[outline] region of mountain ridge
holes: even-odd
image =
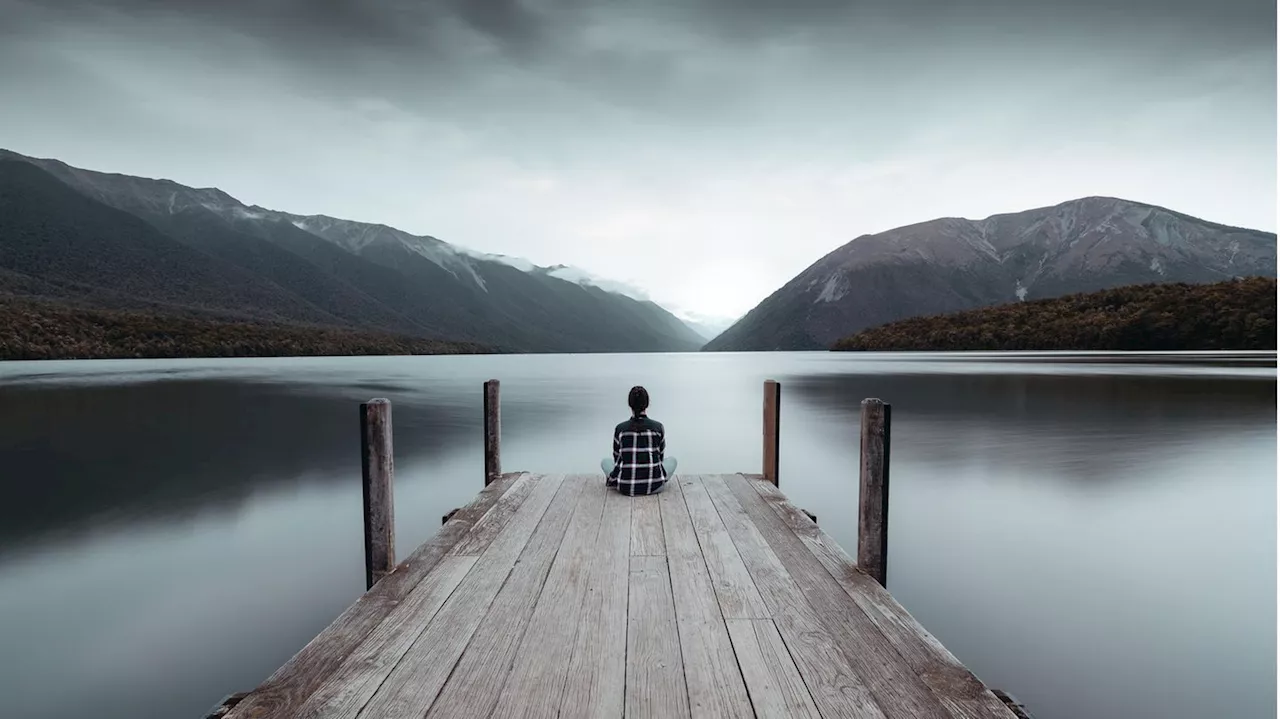
[[[604,289],[597,293],[575,291],[570,288],[595,287],[589,279],[565,280],[528,262],[529,272],[480,252],[454,246],[435,237],[409,233],[384,224],[351,221],[324,215],[300,215],[247,204],[217,188],[194,188],[166,179],[153,179],[77,168],[59,160],[35,158],[0,149],[0,159],[35,166],[80,195],[140,219],[178,243],[254,274],[314,309],[305,321],[485,344],[513,351],[673,351],[698,349],[706,340],[660,305]],[[279,298],[264,305],[267,315],[278,304],[292,303]],[[259,308],[245,308],[260,317]]]
[[[705,351],[824,349],[839,338],[869,327],[918,315],[963,311],[1010,301],[1053,297],[1146,282],[1206,282],[1250,275],[1275,276],[1276,234],[1211,222],[1152,204],[1102,196],[1090,196],[1020,212],[995,214],[979,220],[951,217],[933,219],[873,234],[861,235],[828,253],[769,296],[743,318],[704,346]]]

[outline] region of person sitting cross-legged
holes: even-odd
[[[632,412],[632,417],[616,426],[614,431],[612,459],[608,458],[602,460],[601,467],[606,476],[606,485],[614,487],[618,492],[628,495],[646,495],[660,492],[674,472],[677,464],[676,458],[666,455],[665,429],[661,423],[648,417],[649,396],[645,387],[637,386],[631,389],[628,396],[628,404]]]

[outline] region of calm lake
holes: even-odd
[[[988,685],[1012,692],[1041,719],[1274,717],[1276,712],[1276,354],[1041,355],[772,353],[768,354],[578,355],[0,363],[0,714],[17,719],[197,719],[225,694],[255,687],[341,612],[364,588],[357,405],[374,396],[393,400],[397,542],[401,558],[436,531],[442,514],[469,501],[482,485],[481,386],[486,378],[502,379],[503,464],[506,471],[596,472],[633,383],[650,388],[653,417],[666,423],[669,449],[686,473],[759,472],[762,380],[782,382],[780,486],[851,553],[856,551],[858,403],[874,395],[894,405],[888,585],[899,601]]]

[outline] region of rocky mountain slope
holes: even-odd
[[[954,312],[1022,300],[1039,299],[1150,282],[1206,283],[1247,276],[1276,276],[1276,234],[1216,224],[1160,207],[1114,198],[1088,197],[1052,206],[977,220],[944,218],[857,238],[827,255],[783,286],[703,349],[725,351],[826,349],[836,340],[867,328],[910,317]]]
[[[676,351],[697,349],[705,340],[669,312],[654,303],[604,288],[609,284],[563,266],[541,268],[522,260],[467,251],[433,237],[414,235],[391,227],[321,216],[302,216],[245,204],[216,188],[197,189],[167,181],[96,172],[0,150],[0,294],[53,298],[108,309],[169,307],[239,317],[374,330],[481,343],[506,350],[535,352]]]

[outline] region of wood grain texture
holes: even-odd
[[[802,514],[776,487],[757,480],[746,480],[800,539],[839,584],[876,625],[953,717],[969,719],[989,718],[1012,719],[1008,707],[895,600],[885,588],[859,569],[834,539],[806,521]]]
[[[573,648],[596,546],[606,495],[614,493],[592,476],[572,475],[567,481],[581,487],[583,495],[576,508],[560,549],[551,568],[513,662],[510,673],[493,712],[493,716],[513,719],[527,717],[557,717],[565,686],[570,656]]]
[[[858,565],[883,586],[887,586],[887,558],[889,491],[890,407],[878,399],[863,399],[861,410],[859,502],[858,535]]]
[[[445,683],[458,660],[559,489],[564,479],[563,475],[549,475],[537,480],[534,491],[481,556],[465,581],[459,586],[389,675],[359,716],[368,719],[418,719],[424,715]]]
[[[539,480],[527,475],[516,480],[509,489],[489,511],[474,524],[470,531],[454,545],[451,554],[462,556],[479,556],[489,546],[527,499]]]
[[[227,719],[269,719],[292,716],[327,677],[417,584],[433,570],[456,543],[498,500],[522,474],[511,474],[488,486],[468,505],[458,510],[433,538],[426,542],[369,591],[360,597],[339,616],[227,714]]]
[[[682,486],[685,502],[724,618],[768,618],[773,616],[766,606],[705,488],[701,476],[696,476]]]
[[[703,477],[703,483],[719,511],[765,602],[775,615],[775,623],[822,717],[848,719],[871,717],[879,719],[883,716],[869,690],[805,596],[754,522],[742,508],[721,477]],[[761,480],[752,480],[759,483],[775,486]]]
[[[673,597],[689,699],[691,716],[737,718],[751,715],[751,706],[703,556],[683,497],[683,487],[695,480],[685,477],[668,483],[659,497]]]
[[[744,511],[764,537],[849,661],[850,666],[865,683],[883,713],[890,719],[945,719],[949,715],[940,702],[861,608],[840,586],[795,534],[766,503],[761,495],[741,476],[725,478],[726,483]]]
[[[633,556],[630,561],[628,628],[626,655],[626,683],[625,718],[630,719],[680,719],[691,716],[667,561],[664,556]]]
[[[437,535],[389,573],[275,674],[228,711],[225,719],[353,719],[476,716],[598,717],[861,717],[876,719],[1015,719],[1016,713],[976,678],[772,483],[739,475],[684,476],[674,480],[658,496],[629,498],[606,489],[596,476],[502,474],[448,520]]]
[[[584,599],[578,615],[578,624],[559,713],[560,719],[593,719],[597,717],[621,717],[624,709],[628,598],[629,560],[633,498],[607,490],[602,520],[594,550],[595,555]]]
[[[393,485],[394,462],[393,457],[391,404],[388,399],[377,398],[360,405],[360,414],[365,561],[366,567],[366,587],[370,588],[393,570],[395,563],[394,534]]]
[[[500,380],[492,379],[484,382],[483,399],[484,433],[484,484],[488,485],[497,479],[501,474],[501,463],[500,442],[501,434],[500,411]]]
[[[347,658],[318,688],[294,716],[298,719],[335,719],[355,717],[434,617],[476,562],[476,557],[447,556],[355,649]]]
[[[779,428],[780,420],[780,384],[774,380],[765,380],[764,385],[763,422],[763,444],[762,453],[763,463],[762,474],[766,480],[778,486],[779,478],[779,460],[780,438]]]
[[[766,619],[727,619],[726,623],[757,719],[821,719],[818,710],[773,621]]]
[[[665,542],[663,534],[658,496],[641,496],[632,498],[632,528],[629,553],[633,556],[665,556]]]
[[[525,632],[538,597],[542,591],[551,565],[560,547],[577,503],[582,498],[581,485],[563,481],[558,492],[488,611],[427,715],[444,719],[469,716],[489,716],[505,682],[518,646]]]

